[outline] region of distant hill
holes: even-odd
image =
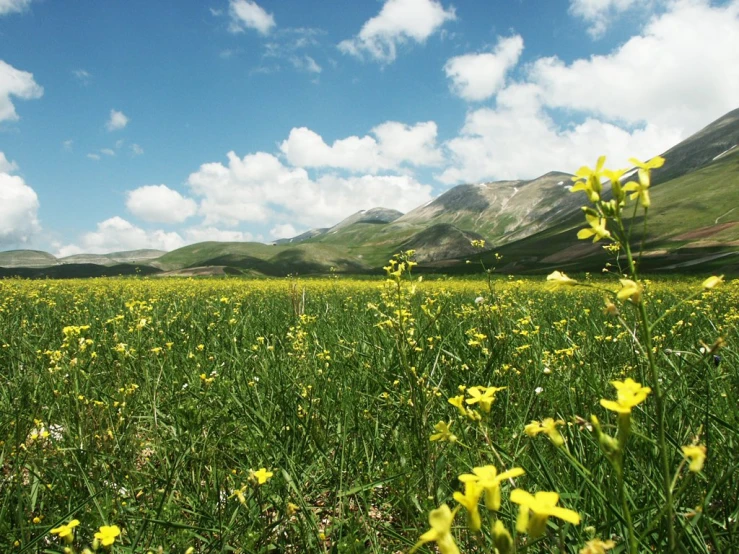
[[[545,272],[555,268],[570,271],[599,271],[608,258],[601,245],[577,240],[577,231],[585,225],[580,207],[588,203],[582,193],[571,193],[571,174],[553,171],[534,179],[459,185],[407,213],[378,207],[357,212],[329,228],[313,229],[295,237],[277,240],[274,244],[205,242],[170,251],[142,250],[101,255],[81,254],[58,259],[48,253],[32,250],[0,252],[0,275],[55,276],[112,274],[116,271],[177,275],[255,275],[320,274],[333,269],[347,273],[377,272],[396,251],[415,249],[420,270],[452,272],[480,271],[477,264],[464,264],[467,259],[482,261],[510,273]],[[631,240],[644,246],[643,267],[650,271],[719,271],[739,274],[739,109],[728,113],[664,153],[665,165],[652,173],[652,205],[645,233],[641,213],[637,215]],[[485,239],[488,251],[472,250],[470,241]],[[603,194],[607,199],[611,190],[606,182]],[[499,264],[493,256],[496,252],[504,256]],[[631,171],[630,179],[637,179],[636,172]]]

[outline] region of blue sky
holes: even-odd
[[[679,0],[456,0],[156,0],[98,1],[0,0],[0,249],[37,248],[61,255],[145,248],[171,249],[202,240],[270,240],[336,222],[356,211],[380,205],[407,211],[459,183],[535,177],[551,170],[572,171],[606,153],[617,167],[630,156],[652,157],[739,105],[739,1]]]

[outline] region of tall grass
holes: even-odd
[[[561,505],[578,512],[583,520],[576,526],[550,520],[548,531],[538,538],[515,536],[519,552],[578,552],[590,538],[613,539],[618,552],[628,548],[629,525],[623,512],[626,504],[639,551],[667,551],[662,464],[654,432],[659,424],[652,397],[633,409],[623,475],[625,496],[620,494],[619,479],[592,431],[591,414],[597,415],[604,432],[614,435],[618,420],[598,402],[616,395],[609,382],[630,377],[644,384],[651,378],[638,346],[638,310],[623,309],[618,317],[604,313],[603,294],[595,290],[548,290],[543,280],[431,281],[271,280],[99,280],[83,281],[1,281],[0,292],[0,552],[57,552],[89,546],[101,525],[117,525],[122,532],[112,547],[116,552],[182,552],[193,546],[196,552],[392,552],[409,550],[427,528],[428,513],[464,488],[457,477],[483,465],[526,470],[515,487],[559,492]],[[739,286],[736,280],[702,293],[699,280],[646,282],[644,307],[654,324],[652,353],[659,364],[667,460],[673,476],[674,542],[685,552],[732,552],[739,548],[738,505],[739,433],[737,333]],[[475,386],[501,387],[488,413],[470,404],[482,421],[465,416],[447,401]],[[483,533],[472,533],[459,519],[454,534],[463,552],[493,552],[492,520],[483,514]],[[525,425],[550,417],[561,421],[562,448],[543,436],[527,437]],[[697,440],[708,448],[702,472],[688,472],[681,448]],[[513,486],[506,481],[499,519],[512,531],[518,509],[507,497]],[[80,521],[70,545],[49,532],[72,519]],[[439,421],[450,422],[457,441],[429,440]],[[709,355],[705,351],[721,335],[729,346]],[[260,485],[260,467],[274,474]],[[599,285],[619,290],[616,281],[598,281]]]

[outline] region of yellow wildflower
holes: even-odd
[[[564,439],[556,427],[565,423],[563,420],[555,420],[552,418],[546,418],[540,422],[538,421],[533,421],[529,424],[525,426],[525,433],[532,438],[541,433],[547,434],[554,445],[558,447],[562,446],[564,443]]]
[[[493,527],[493,541],[495,548],[501,554],[508,554],[513,551],[513,539],[508,531],[500,520],[497,519]]]
[[[712,276],[708,278],[702,283],[702,287],[706,289],[712,289],[717,286],[723,282],[723,275],[719,276]]]
[[[625,381],[612,381],[611,383],[617,390],[617,400],[613,401],[604,399],[600,399],[601,406],[609,410],[622,414],[630,414],[633,407],[643,402],[651,391],[651,387],[644,387],[639,383],[628,377]]]
[[[620,279],[620,281],[622,288],[617,294],[617,298],[622,301],[629,299],[635,304],[637,304],[641,301],[641,297],[643,289],[641,285],[629,279]]]
[[[578,512],[557,506],[559,495],[555,492],[537,492],[534,496],[521,489],[514,489],[509,497],[512,502],[520,505],[516,528],[519,533],[527,533],[534,539],[544,534],[549,516],[577,525],[581,522]]]
[[[579,552],[579,554],[605,554],[607,550],[612,550],[615,546],[615,542],[611,540],[603,541],[601,539],[595,538],[595,539],[588,541],[585,545]]]
[[[451,533],[451,527],[458,508],[453,511],[444,503],[442,506],[430,512],[429,521],[431,529],[422,535],[419,540],[410,551],[411,554],[424,544],[430,542],[436,542],[441,554],[461,554]]]
[[[490,510],[496,511],[500,509],[501,502],[500,485],[505,480],[521,476],[526,472],[521,468],[513,468],[498,475],[496,466],[490,465],[479,467],[475,467],[472,474],[463,474],[459,476],[459,480],[464,483],[476,482],[484,490],[486,507]]]
[[[452,443],[457,441],[457,436],[450,432],[450,429],[452,422],[447,423],[443,421],[439,421],[433,428],[438,432],[430,436],[430,441],[447,441]]]
[[[457,395],[459,396],[452,397],[448,399],[449,404],[454,406],[460,411],[461,415],[465,415],[464,400],[464,395]]]
[[[547,276],[547,281],[551,283],[555,287],[560,285],[569,286],[573,286],[577,284],[577,281],[568,277],[567,275],[559,271],[555,271]]]
[[[608,238],[612,235],[606,228],[606,219],[590,214],[586,214],[585,216],[590,228],[585,228],[580,230],[577,235],[578,239],[583,240],[593,237],[593,242],[597,242],[602,238]]]
[[[496,393],[508,387],[482,387],[476,386],[474,387],[470,387],[467,391],[471,397],[465,401],[469,405],[479,403],[484,412],[490,412],[493,401],[494,402]]]
[[[600,198],[600,192],[602,191],[601,178],[603,174],[603,168],[605,161],[605,156],[600,156],[597,161],[596,167],[594,170],[586,166],[582,166],[571,179],[576,182],[571,189],[572,192],[581,191],[585,192],[592,203],[598,202]]]
[[[50,534],[56,535],[65,540],[65,542],[69,543],[73,542],[74,538],[74,528],[80,524],[80,520],[74,519],[69,522],[53,529],[51,529]]]
[[[261,468],[257,471],[251,471],[251,477],[256,480],[259,485],[265,484],[267,481],[273,477],[273,472],[265,470],[267,468]]]
[[[117,537],[122,533],[117,525],[112,526],[101,526],[99,532],[95,533],[94,537],[105,547],[113,545]]]
[[[694,445],[690,446],[684,446],[681,448],[686,459],[690,460],[689,470],[693,472],[700,472],[703,468],[706,456],[706,447],[703,445]]]
[[[465,493],[455,492],[452,497],[461,505],[464,506],[468,513],[468,524],[471,531],[478,532],[481,527],[481,521],[478,507],[480,498],[482,494],[483,490],[477,481],[469,481],[465,483]]]

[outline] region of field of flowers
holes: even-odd
[[[584,279],[575,287],[560,273],[545,279],[418,280],[403,262],[389,266],[390,279],[356,281],[342,278],[265,280],[215,279],[191,280],[123,279],[0,282],[0,552],[82,552],[84,548],[120,552],[406,552],[416,545],[421,551],[462,552],[599,552],[648,551],[727,552],[739,551],[739,353],[739,281],[647,280],[637,292],[615,278]],[[651,319],[651,349],[639,331],[639,305]],[[657,366],[664,410],[659,412],[648,358]],[[668,500],[664,485],[663,451],[670,478]]]

